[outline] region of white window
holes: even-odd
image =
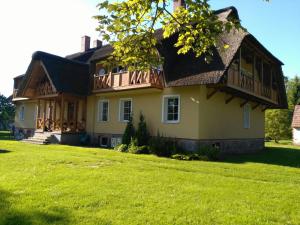
[[[23,105],[20,107],[19,116],[19,120],[23,121],[24,119],[25,111],[25,107]]]
[[[179,123],[180,119],[180,96],[178,95],[172,95],[168,96],[164,96],[163,99],[163,108],[162,121],[166,123]]]
[[[99,101],[98,110],[98,121],[101,122],[105,122],[109,120],[109,101],[107,100],[101,100]]]
[[[250,118],[251,106],[250,104],[246,104],[245,106],[244,104],[243,113],[243,119],[244,127],[245,129],[249,129],[250,127]]]
[[[132,112],[132,99],[120,99],[119,118],[120,121],[123,122],[128,122],[130,119]]]

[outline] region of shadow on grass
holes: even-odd
[[[47,224],[69,224],[69,217],[67,211],[64,209],[58,208],[56,207],[47,211],[48,212],[43,212],[35,210],[30,211],[27,209],[23,212],[14,208],[14,205],[10,203],[9,199],[15,196],[7,191],[0,190],[0,225],[20,225],[20,224],[24,225]]]
[[[11,151],[0,149],[0,154],[3,153],[9,153]]]
[[[239,155],[225,156],[227,157],[223,158],[222,162],[235,163],[242,163],[251,162],[268,164],[291,167],[300,168],[300,149],[295,149],[291,147],[266,147],[264,151],[255,154]]]
[[[14,138],[9,131],[0,131],[0,140],[14,140]]]

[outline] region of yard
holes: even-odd
[[[268,142],[266,151],[257,155],[234,156],[229,157],[220,162],[188,161],[180,161],[148,155],[136,155],[95,148],[87,148],[57,145],[40,146],[20,143],[9,139],[6,133],[1,132],[0,142],[0,225],[17,224],[147,224],[232,224],[236,225],[251,224],[300,224],[300,148],[293,147],[287,143],[280,145]]]

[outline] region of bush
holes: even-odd
[[[205,147],[200,147],[197,153],[201,156],[208,156],[206,157],[210,160],[215,160],[219,159],[220,152],[220,148],[211,146],[203,146]]]
[[[119,152],[127,152],[128,150],[128,145],[124,144],[120,144],[116,146],[115,145],[114,150],[115,150]]]
[[[137,153],[139,149],[138,145],[137,138],[132,137],[130,143],[128,147],[128,152],[131,153],[135,154]]]
[[[145,145],[143,146],[139,146],[138,148],[138,152],[137,150],[136,154],[149,154],[150,153],[149,150],[149,146]]]
[[[178,153],[177,144],[175,139],[170,138],[166,138],[160,135],[159,132],[158,132],[157,136],[151,138],[149,143],[150,153],[154,154],[158,156],[169,157],[174,154]]]
[[[209,160],[208,156],[196,154],[193,154],[189,156],[189,160],[196,160],[205,161],[209,161]]]
[[[127,125],[125,129],[124,133],[122,137],[122,144],[124,144],[129,145],[131,141],[132,138],[135,137],[135,129],[133,125],[133,121],[131,116],[129,120],[127,123]]]
[[[142,113],[141,112],[139,120],[140,119],[138,126],[137,133],[136,131],[136,136],[138,143],[139,146],[144,146],[149,144],[150,135],[147,128],[147,123],[146,125],[145,119]]]
[[[189,156],[188,155],[180,154],[175,154],[171,156],[172,159],[183,160],[190,160]]]

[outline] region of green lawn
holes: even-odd
[[[269,143],[266,151],[261,154],[229,157],[222,162],[179,161],[148,155],[136,155],[95,148],[85,148],[59,145],[41,146],[25,144],[11,140],[4,133],[0,133],[0,143],[0,225],[21,224],[122,224],[130,225],[135,224],[202,224],[206,225],[221,224],[241,225],[246,224],[300,224],[300,150],[288,144],[280,145]]]

